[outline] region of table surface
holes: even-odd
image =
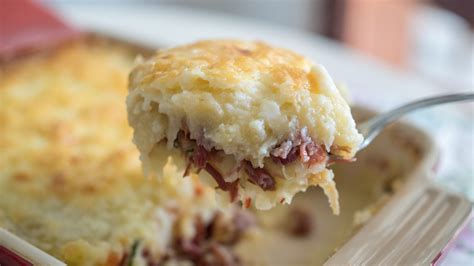
[[[324,65],[335,80],[346,84],[354,102],[380,111],[386,110],[411,100],[438,94],[460,92],[455,88],[441,88],[411,73],[405,73],[364,56],[326,38],[297,29],[255,20],[236,17],[230,15],[166,5],[94,4],[56,4],[52,6],[67,21],[83,29],[90,30],[128,39],[152,46],[166,47],[207,38],[229,38],[261,40],[297,51]],[[474,146],[473,141],[474,131],[473,104],[464,104],[438,107],[409,115],[407,119],[429,132],[438,145],[440,153],[440,168],[436,179],[453,189],[461,192],[474,200]],[[444,261],[443,265],[467,265],[474,261],[474,224],[470,223],[470,230],[466,230]]]

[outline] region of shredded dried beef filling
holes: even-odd
[[[306,126],[304,127],[291,139],[284,142],[279,146],[274,149],[271,154],[272,160],[276,163],[286,165],[291,163],[298,159],[303,163],[306,163],[310,168],[310,166],[324,162],[326,160],[327,154],[325,150],[323,145],[317,145],[308,135]]]
[[[204,169],[214,178],[217,183],[219,188],[225,191],[228,191],[230,194],[231,201],[233,201],[237,198],[238,188],[238,179],[233,182],[226,182],[218,170],[215,169],[211,164],[207,163]]]
[[[210,157],[210,155],[208,151],[202,145],[198,145],[195,150],[193,154],[192,161],[195,167],[200,168],[205,168]]]
[[[221,213],[216,213],[211,221],[206,225],[201,218],[197,217],[195,221],[195,225],[196,233],[192,239],[184,239],[180,238],[176,239],[173,245],[173,252],[163,257],[159,264],[163,264],[168,261],[176,261],[183,260],[192,262],[195,265],[209,266],[213,265],[232,266],[241,264],[240,260],[233,251],[233,247],[237,244],[244,232],[250,227],[255,225],[254,217],[250,213],[242,211],[237,211],[231,219],[225,219]],[[150,263],[148,265],[156,265]]]
[[[186,239],[181,237],[177,237],[168,251],[158,257],[153,255],[147,247],[139,248],[140,242],[136,240],[129,250],[124,253],[119,263],[119,266],[126,266],[131,264],[135,256],[140,254],[148,266],[154,266],[163,265],[169,262],[173,263],[186,262],[185,264],[190,262],[194,265],[211,266],[217,265],[224,266],[236,266],[241,265],[239,258],[234,252],[233,248],[241,239],[244,233],[250,228],[256,225],[255,217],[249,212],[242,210],[238,210],[230,217],[225,217],[221,212],[216,212],[211,220],[206,223],[200,216],[197,216],[194,222],[195,230],[195,235],[190,239]]]
[[[309,167],[326,162],[329,164],[336,162],[345,162],[352,161],[338,156],[332,155],[327,153],[324,145],[317,145],[308,134],[306,126],[304,127],[293,137],[283,142],[271,151],[271,158],[275,164],[287,165],[297,160]],[[184,152],[188,162],[183,176],[187,176],[193,168],[198,173],[203,170],[213,177],[217,184],[219,189],[229,192],[232,202],[237,198],[239,184],[237,178],[232,182],[225,181],[230,179],[224,175],[211,163],[213,157],[218,151],[214,149],[208,149],[209,145],[202,145],[203,139],[199,137],[197,141],[190,138],[190,134],[185,130],[179,131],[175,144],[175,147],[179,148]],[[245,160],[237,164],[228,176],[235,175],[243,169],[248,177],[248,181],[258,186],[265,191],[272,191],[276,189],[276,183],[275,179],[268,171],[263,168],[254,167],[249,161]],[[344,149],[344,147],[338,148],[336,145],[335,149]]]
[[[175,147],[179,147],[185,154],[187,158],[188,164],[184,173],[184,176],[188,175],[192,167],[196,168],[196,172],[198,172],[202,169],[214,178],[219,188],[230,193],[231,200],[233,201],[237,198],[238,188],[238,180],[231,182],[226,182],[219,170],[210,163],[212,157],[217,151],[213,149],[209,150],[198,142],[191,139],[189,133],[181,130],[178,134],[177,139],[175,143]],[[254,168],[249,161],[242,161],[246,173],[249,175],[249,181],[261,187],[265,191],[275,189],[275,180],[264,168]],[[239,164],[233,171],[240,171],[243,165]]]
[[[276,184],[274,178],[263,168],[254,168],[250,162],[246,161],[244,163],[245,171],[249,177],[249,181],[259,186],[265,191],[271,191],[275,190],[275,186]]]
[[[285,165],[289,164],[298,159],[298,154],[299,156],[298,150],[299,152],[299,148],[298,146],[294,146],[293,148],[292,146],[288,153],[283,153],[285,155],[280,155],[281,153],[273,153],[272,155],[272,159],[275,163]],[[286,156],[284,157],[278,157],[273,154],[278,154],[278,156]]]

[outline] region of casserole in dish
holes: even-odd
[[[136,152],[131,141],[131,130],[126,127],[125,113],[126,77],[138,50],[117,41],[91,38],[72,42],[44,54],[2,64],[0,120],[4,128],[0,142],[2,153],[0,172],[0,226],[69,264],[115,265],[131,261],[137,265],[150,262],[145,259],[152,253],[153,263],[171,259],[193,261],[202,253],[210,264],[214,259],[239,260],[243,265],[266,264],[300,264],[311,265],[429,263],[434,260],[465,222],[471,209],[470,203],[462,197],[439,188],[429,180],[436,157],[434,145],[425,133],[407,124],[397,124],[382,134],[370,147],[359,154],[357,163],[335,166],[336,180],[340,192],[341,216],[333,216],[320,191],[313,190],[297,196],[292,206],[282,206],[268,212],[254,211],[255,221],[247,215],[242,223],[236,210],[221,211],[209,200],[213,195],[197,183],[180,179],[167,187],[144,179],[141,174]],[[210,241],[195,240],[200,227],[199,216],[205,226],[219,232],[203,238]],[[354,108],[354,117],[363,121],[373,113],[361,108]],[[181,243],[182,238],[206,245],[197,249],[197,254],[188,254],[197,245],[186,246]],[[229,218],[217,223],[213,217],[219,212]],[[239,231],[238,241],[228,241],[229,231],[232,239],[235,232]],[[205,195],[200,200],[194,193]],[[147,52],[147,48],[141,48],[139,53]],[[3,240],[2,244],[9,248],[9,243]],[[175,173],[171,166],[170,175]]]

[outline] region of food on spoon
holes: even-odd
[[[321,186],[327,195],[334,214],[339,212],[338,196],[331,170],[325,167],[334,160],[352,161],[362,137],[357,131],[348,106],[324,67],[288,50],[273,47],[261,42],[249,42],[230,40],[209,40],[160,51],[150,59],[137,64],[130,76],[127,102],[129,122],[134,129],[134,141],[140,152],[145,173],[160,175],[163,157],[169,155],[184,158],[184,177],[192,172],[200,173],[201,178],[212,181],[219,194],[229,201],[241,201],[245,208],[254,205],[259,209],[268,209],[279,203],[289,203],[297,192],[304,191],[310,186]]]

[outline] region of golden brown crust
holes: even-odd
[[[126,112],[122,106],[115,104],[126,96],[127,72],[134,57],[125,59],[116,56],[122,49],[116,49],[104,54],[104,50],[79,44],[64,47],[49,57],[42,55],[16,62],[15,66],[5,68],[1,76],[0,89],[2,101],[0,120],[3,126],[0,144],[5,153],[1,164],[3,169],[10,169],[12,178],[17,182],[23,183],[22,188],[34,194],[33,184],[47,180],[50,191],[60,197],[71,197],[75,194],[98,195],[120,183],[118,172],[112,170],[108,165],[135,165],[130,169],[126,169],[125,175],[139,175],[137,153],[132,144],[126,141],[131,138],[131,130],[126,126],[117,126],[115,121],[126,121]],[[14,169],[18,160],[24,160],[22,169]],[[101,151],[99,147],[108,147]]]
[[[150,76],[144,78],[143,83],[158,79],[162,76],[169,78],[180,74],[186,69],[198,67],[202,70],[208,79],[215,79],[224,80],[230,84],[241,82],[243,77],[264,74],[268,74],[275,83],[283,83],[287,81],[292,81],[292,89],[297,90],[310,89],[317,91],[318,87],[316,78],[308,74],[311,63],[302,56],[286,49],[272,47],[263,42],[246,42],[234,40],[213,40],[211,41],[200,41],[192,44],[161,51],[152,59],[155,62]]]

